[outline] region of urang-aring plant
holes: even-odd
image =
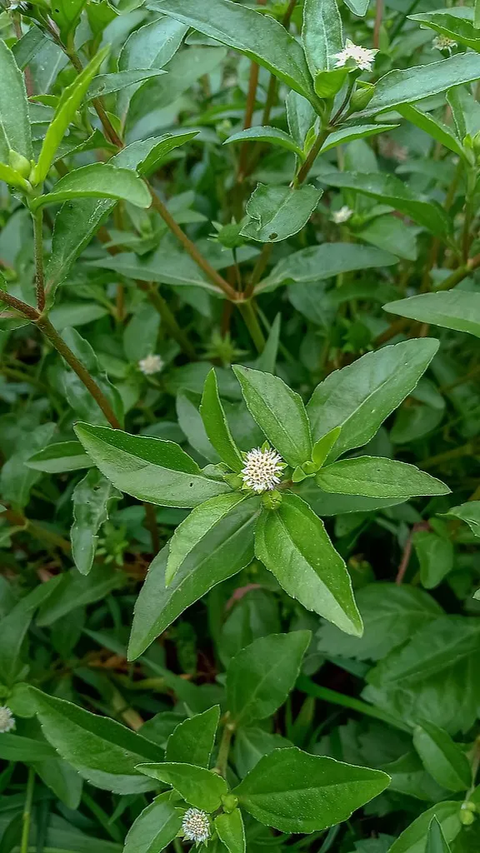
[[[382,449],[383,425],[400,405],[397,429],[422,440],[437,427],[440,395],[422,377],[438,350],[438,341],[422,333],[325,370],[329,351],[361,353],[408,330],[403,320],[377,332],[348,320],[319,357],[321,382],[305,381],[305,371],[278,367],[279,318],[269,325],[261,306],[282,285],[292,285],[291,305],[304,317],[342,305],[342,286],[352,301],[365,295],[342,278],[360,270],[396,269],[399,257],[411,260],[411,233],[393,209],[432,237],[420,289],[443,291],[404,296],[405,287],[390,289],[385,311],[425,323],[480,336],[478,293],[454,288],[480,266],[480,255],[473,255],[478,178],[478,106],[469,84],[480,79],[478,9],[419,10],[411,19],[439,34],[437,47],[449,55],[437,62],[375,73],[388,52],[377,0],[373,49],[344,36],[343,16],[349,28],[371,36],[359,19],[367,13],[368,2],[348,0],[340,13],[336,0],[258,6],[227,0],[155,0],[111,5],[107,0],[10,3],[0,44],[0,179],[10,186],[17,212],[28,211],[34,240],[34,286],[6,266],[1,296],[5,334],[33,323],[66,363],[50,362],[51,393],[62,441],[39,406],[35,430],[8,421],[7,440],[15,449],[2,470],[2,495],[9,524],[68,554],[69,543],[53,529],[29,522],[23,514],[40,474],[88,473],[70,481],[65,498],[54,492],[57,504],[72,500],[71,557],[76,568],[57,573],[12,603],[0,623],[0,756],[11,762],[0,777],[0,787],[10,784],[17,760],[29,766],[23,821],[8,800],[2,850],[117,850],[124,840],[115,821],[128,816],[125,853],[156,853],[182,840],[236,853],[262,846],[308,846],[310,840],[290,843],[289,833],[319,833],[322,852],[334,845],[339,824],[391,785],[395,795],[431,803],[397,839],[370,839],[395,853],[463,853],[476,848],[478,733],[470,750],[450,736],[471,731],[480,705],[471,670],[479,648],[475,618],[443,615],[438,602],[416,587],[369,583],[359,590],[357,608],[345,559],[351,534],[348,529],[336,551],[320,517],[345,512],[361,516],[404,504],[409,498],[449,495],[450,488],[415,465],[390,458]],[[123,493],[142,501],[151,540],[143,552],[156,552],[136,604],[127,659],[140,662],[154,688],[170,689],[179,699],[180,715],[164,708],[146,721],[82,660],[73,668],[99,694],[102,716],[82,708],[71,686],[51,681],[46,658],[32,655],[27,666],[23,643],[34,616],[33,638],[74,612],[71,625],[51,634],[66,673],[81,632],[123,658],[124,641],[102,632],[102,613],[87,629],[83,623],[85,607],[107,596],[115,628],[122,628],[119,602],[127,580],[115,564],[123,565],[126,530],[110,530],[107,521]],[[178,677],[148,648],[194,603],[241,572],[240,605],[228,629],[237,632],[233,650],[208,598],[212,635],[225,673],[218,678],[218,694]],[[177,221],[195,225],[206,217],[188,205],[164,203],[158,181],[160,170],[175,164],[179,148],[213,144],[207,128],[216,121],[218,136],[236,162],[223,213],[209,209],[210,241],[192,239]],[[182,79],[198,63],[206,92],[219,63],[233,61],[219,43],[250,60],[242,130],[226,134],[218,119],[230,111],[215,101],[180,129],[152,135],[146,105],[150,96],[161,110],[184,91]],[[456,156],[455,173],[443,206],[435,189],[428,198],[379,168],[358,140],[393,132],[403,120]],[[437,587],[453,571],[453,543],[463,519],[478,537],[480,500],[434,504],[427,521],[412,508],[406,560],[413,544],[426,590]],[[377,763],[352,742],[331,748],[302,734],[315,696],[377,719],[371,749],[390,725],[401,743]],[[223,301],[223,339],[212,339],[204,360],[228,365],[241,359],[225,330],[236,308],[259,355],[228,370],[202,363],[192,335],[186,333],[156,283],[183,288],[187,305],[215,317],[212,300]],[[312,634],[317,629],[319,651],[355,677],[366,677],[365,703],[315,684],[306,675]],[[192,452],[184,451],[170,426],[149,431],[165,361],[171,368],[177,413]],[[344,231],[343,243],[307,238],[325,187],[341,189],[343,203],[331,214]],[[254,619],[263,620],[259,633],[234,623],[248,618],[256,578],[298,616],[285,634],[261,598]],[[125,371],[116,347],[89,341],[74,328],[112,316],[130,367]],[[267,722],[286,703],[285,717],[293,714],[289,696],[296,684],[308,694],[286,740]],[[36,779],[61,802],[70,832],[36,808],[32,821]],[[268,144],[286,156],[244,201],[252,174],[258,173]],[[90,305],[62,303],[75,260],[87,257],[78,283]],[[71,814],[81,801],[94,815],[110,841],[95,839]],[[175,529],[162,550],[155,507],[193,511],[165,517]],[[35,56],[55,68],[43,92],[31,88]],[[82,781],[119,796],[111,819]],[[145,424],[124,417],[136,407],[140,374],[145,376]],[[437,118],[437,101],[446,92],[453,123]],[[360,170],[342,168],[343,150],[357,150]],[[409,400],[420,401],[420,427],[409,419]],[[459,228],[456,203],[459,182],[466,198]],[[252,124],[258,97],[264,92],[262,123]],[[323,283],[337,276],[339,300]],[[371,626],[392,607],[388,627]],[[459,377],[438,380],[448,393]],[[395,516],[384,515],[383,526],[394,530]],[[159,316],[162,358],[155,351]],[[394,29],[403,29],[406,15],[399,11]],[[93,307],[78,323],[74,310]]]

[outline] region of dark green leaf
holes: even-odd
[[[176,809],[171,800],[171,794],[169,792],[160,795],[154,799],[152,803],[143,810],[132,825],[125,840],[124,853],[161,853],[173,840],[181,828],[182,818],[182,810]]]
[[[451,541],[431,531],[423,530],[414,531],[412,540],[420,565],[420,576],[422,585],[428,589],[436,587],[453,568],[454,560],[454,549]]]
[[[297,154],[300,158],[304,159],[304,153],[303,148],[298,145],[293,137],[278,128],[266,126],[257,126],[242,130],[232,135],[225,140],[224,144],[229,144],[235,142],[241,143],[246,141],[261,142],[265,142],[283,147]]]
[[[37,197],[32,203],[32,209],[36,210],[42,206],[59,203],[81,197],[105,198],[123,200],[141,208],[148,208],[151,203],[150,193],[142,180],[131,171],[127,169],[122,169],[107,163],[96,163],[74,170],[58,181],[51,192]]]
[[[459,745],[455,743],[447,732],[443,729],[430,722],[422,720],[416,727],[413,734],[413,741],[415,748],[420,756],[426,769],[438,784],[450,791],[459,792],[467,791],[472,782],[472,772],[467,757]]]
[[[449,488],[439,480],[409,464],[382,457],[361,456],[357,458],[338,461],[321,469],[316,476],[316,482],[324,491],[343,494],[356,494],[369,497],[394,497],[398,496],[411,497],[423,495],[439,495],[449,493]]]
[[[451,848],[447,843],[442,828],[435,815],[431,820],[428,831],[427,845],[425,853],[451,853]]]
[[[227,794],[228,790],[225,780],[214,772],[192,764],[169,762],[164,762],[160,764],[142,764],[137,767],[144,774],[172,786],[190,805],[207,812],[214,812],[222,805],[222,796]]]
[[[71,531],[72,556],[76,566],[81,574],[86,575],[91,571],[98,542],[98,532],[103,523],[107,520],[111,503],[115,500],[121,498],[121,494],[114,489],[109,481],[101,475],[97,469],[92,469],[87,474],[75,487],[72,495],[74,520]]]
[[[207,436],[222,460],[235,472],[240,472],[243,466],[243,460],[231,434],[219,394],[215,370],[212,368],[205,381],[200,409],[200,412]]]
[[[303,9],[303,17],[302,38],[306,59],[314,81],[318,72],[335,69],[336,55],[343,49],[343,41],[342,22],[336,0],[306,0]]]
[[[208,769],[213,748],[220,715],[220,706],[214,706],[208,710],[187,719],[178,725],[168,739],[166,747],[165,760],[170,762],[191,764]]]
[[[28,108],[24,77],[17,64],[11,51],[4,42],[0,40],[0,78],[2,88],[0,106],[0,161],[9,164],[9,151],[11,150],[25,157],[29,162],[32,158],[32,150],[30,124],[28,116]]]
[[[299,188],[259,184],[246,204],[246,213],[249,219],[242,227],[241,234],[246,237],[263,243],[270,242],[278,242],[284,240],[300,231],[308,221],[316,208],[323,192],[306,183]]]
[[[429,323],[471,334],[480,337],[480,294],[457,289],[451,292],[423,294],[388,303],[383,308],[391,313],[417,320],[423,323]]]
[[[460,832],[462,827],[460,820],[460,802],[444,801],[437,804],[421,814],[400,836],[390,848],[389,853],[425,853],[425,848],[427,836],[432,819],[436,818],[440,824],[445,840],[449,843],[453,842]]]

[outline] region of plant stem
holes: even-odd
[[[184,352],[191,360],[195,361],[197,356],[194,348],[187,336],[180,327],[174,315],[170,309],[166,301],[154,284],[150,282],[149,283],[136,281],[137,286],[146,293],[148,298],[159,314],[162,321],[172,337],[177,342]]]
[[[256,348],[259,353],[263,352],[265,345],[265,339],[259,323],[258,318],[251,301],[247,301],[238,303],[239,310]]]
[[[245,297],[248,298],[253,293],[255,286],[259,281],[268,263],[273,247],[273,243],[265,243],[262,248],[260,255],[258,257],[253,270],[250,281],[245,291]]]
[[[244,125],[244,129],[251,128],[256,96],[259,75],[259,67],[257,63],[252,60],[250,68],[249,86],[245,110]],[[239,157],[237,173],[237,180],[240,184],[243,181],[246,169],[246,164],[250,142],[244,142],[241,147]]]
[[[321,129],[305,161],[299,171],[295,181],[296,186],[301,185],[308,175],[326,139],[331,131],[328,126]]]
[[[342,706],[382,721],[403,731],[410,732],[410,728],[392,716],[361,700],[346,695],[317,684],[309,678],[301,675],[297,681],[297,688],[308,695],[318,698],[330,703]]]
[[[233,733],[234,733],[235,726],[227,720],[224,726],[217,759],[216,769],[219,774],[225,778],[227,772],[229,752]]]
[[[28,772],[28,776],[24,809],[22,817],[22,831],[20,853],[27,853],[29,846],[29,842],[31,818],[31,813],[35,781],[35,771],[31,766]]]
[[[41,206],[36,212],[32,214],[33,218],[34,238],[35,277],[35,283],[37,306],[39,313],[43,312],[45,308],[45,292],[44,269],[43,246],[43,209]]]
[[[155,508],[152,504],[144,502],[145,514],[145,526],[148,530],[150,534],[152,543],[152,548],[155,555],[160,551],[160,541],[156,518]]]
[[[376,11],[374,27],[373,40],[373,47],[378,50],[379,47],[380,35],[383,13],[384,4],[384,0],[376,0]]]
[[[478,254],[459,267],[449,276],[443,281],[437,289],[441,291],[450,289],[455,286],[472,272],[480,266],[480,254]]]

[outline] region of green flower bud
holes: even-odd
[[[373,97],[375,88],[373,84],[363,82],[357,85],[357,87],[350,100],[350,111],[353,112],[359,111],[365,108]]]
[[[31,169],[31,164],[27,158],[10,148],[9,153],[9,165],[19,173],[22,177],[26,179],[29,177]]]
[[[233,812],[238,805],[238,800],[236,796],[232,794],[227,794],[222,796],[222,804],[225,812],[229,813]]]
[[[283,499],[281,493],[276,490],[265,492],[262,496],[262,503],[266,509],[274,510],[278,508],[282,502]]]

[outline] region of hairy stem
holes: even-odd
[[[35,283],[37,306],[39,313],[43,312],[45,308],[45,290],[44,269],[43,246],[43,208],[40,207],[33,215],[34,239],[35,278]]]
[[[319,133],[305,161],[299,171],[295,181],[295,185],[299,185],[303,183],[307,177],[326,139],[331,131],[329,127],[324,127]]]
[[[259,323],[257,315],[251,301],[248,301],[238,303],[239,310],[256,348],[259,353],[263,352],[265,345],[265,338]]]

